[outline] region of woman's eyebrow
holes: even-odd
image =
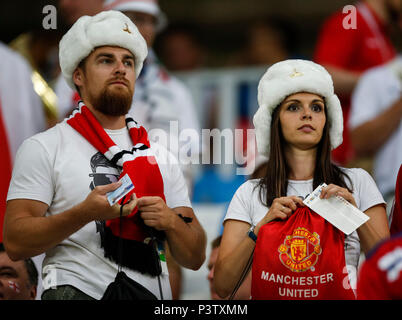
[[[288,100],[283,103],[296,102],[301,102],[301,100],[295,99],[290,99],[292,100]],[[315,99],[310,102],[319,102],[324,103],[324,101],[320,99]]]

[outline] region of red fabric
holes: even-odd
[[[387,29],[376,14],[367,6],[374,19],[375,26],[379,34],[374,33],[368,22],[358,9],[356,12],[356,29],[345,29],[343,25],[343,21],[347,15],[341,11],[337,12],[326,20],[320,33],[314,55],[314,60],[321,64],[327,64],[346,69],[351,71],[362,72],[370,68],[384,63],[393,59],[396,55],[396,51],[389,37]],[[380,48],[375,41],[380,41],[386,46]]]
[[[91,124],[90,117],[85,117],[91,114],[93,118],[93,116],[90,112],[86,114],[84,109],[82,113],[76,113],[74,117],[67,120],[67,123],[77,131],[88,141],[99,151],[104,154],[108,151],[108,146],[102,141],[100,136],[96,133],[95,129]],[[104,131],[102,127],[99,124],[98,129],[100,128]],[[109,141],[111,147],[114,143]],[[107,138],[111,141],[110,137]]]
[[[342,144],[335,149],[331,153],[333,161],[337,164],[341,166],[346,166],[349,162],[355,158],[355,151],[353,147],[351,142],[348,121],[349,121],[350,105],[350,101],[342,102],[345,99],[342,99],[341,102],[343,107],[343,125],[344,129],[342,134],[343,138]]]
[[[133,160],[125,161],[119,179],[126,174],[128,174],[135,188],[126,195],[127,200],[134,192],[138,198],[145,196],[159,196],[165,201],[163,180],[158,165],[154,156],[136,156]],[[92,113],[85,105],[81,105],[80,111],[74,113],[66,122],[80,133],[87,141],[93,145],[96,149],[104,154],[109,151],[111,147],[116,146],[112,139],[108,135]],[[106,226],[110,228],[115,236],[131,240],[142,241],[149,236],[144,230],[143,224],[140,217],[136,214],[138,210],[135,208],[131,214],[122,218],[122,227],[120,233],[120,218],[118,218],[106,221]],[[150,148],[147,132],[141,125],[139,128],[130,128],[129,133],[134,147],[139,143],[143,144],[148,148]]]
[[[307,207],[300,207],[286,220],[274,221],[262,226],[259,232],[253,258],[252,277],[252,286],[251,291],[252,299],[261,300],[271,300],[284,299],[288,300],[325,299],[355,299],[354,293],[349,284],[345,261],[344,246],[344,234]]]
[[[317,44],[314,55],[314,60],[318,63],[324,65],[329,65],[350,71],[359,72],[363,72],[370,68],[374,67],[392,60],[396,55],[396,51],[389,38],[387,28],[376,14],[368,5],[362,3],[357,6],[356,15],[356,29],[345,29],[343,25],[344,20],[350,13],[337,12],[328,19],[325,22],[319,35]],[[344,165],[354,158],[355,154],[350,141],[348,126],[350,103],[350,95],[339,95],[344,115],[344,125],[343,144],[333,151],[332,155],[334,160],[341,165]],[[367,7],[373,18],[372,21],[374,25],[372,27],[359,10],[359,5]],[[378,31],[373,33],[373,27]]]
[[[377,300],[402,299],[402,233],[399,233],[388,240],[378,245],[367,257],[360,270],[357,283],[357,298],[360,300]]]
[[[401,232],[402,232],[402,165],[401,165],[398,173],[395,191],[395,198],[392,210],[392,220],[390,229],[391,235]]]
[[[134,192],[138,198],[145,196],[159,196],[165,201],[163,180],[158,166],[154,157],[137,157],[135,160],[124,163],[122,172],[119,178],[128,173],[135,187],[131,192],[127,194],[126,199],[128,199]],[[127,239],[131,239],[139,241],[142,241],[149,236],[143,231],[140,216],[136,214],[138,211],[137,206],[131,214],[123,218],[123,222],[121,232],[121,237]],[[119,228],[119,223],[120,219],[118,218],[112,220],[106,221],[106,226],[111,228],[114,235],[119,236],[120,233]]]
[[[80,100],[82,100],[78,93],[79,92],[74,92],[73,96],[72,97],[72,105],[75,106],[78,104]]]
[[[4,216],[6,208],[6,199],[8,191],[9,183],[11,178],[12,168],[11,156],[8,141],[5,125],[2,116],[1,100],[0,103],[0,148],[1,152],[0,159],[0,167],[2,172],[0,182],[0,242],[3,242],[3,228]]]

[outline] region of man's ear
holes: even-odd
[[[35,286],[33,285],[30,290],[30,298],[31,300],[35,300],[36,299],[37,291],[37,286]]]
[[[84,75],[83,71],[79,66],[78,69],[77,67],[73,73],[72,78],[74,83],[77,87],[81,87],[83,84]]]

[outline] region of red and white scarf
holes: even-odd
[[[134,192],[138,198],[145,196],[160,196],[165,202],[163,179],[149,142],[146,130],[126,114],[126,124],[133,146],[130,150],[124,150],[115,144],[89,109],[84,103],[80,102],[78,108],[74,110],[67,123],[82,135],[86,140],[106,157],[110,161],[122,169],[119,179],[127,173],[133,183],[134,189],[126,196],[127,200]],[[123,217],[120,226],[120,217],[105,222],[104,229],[101,233],[101,240],[102,246],[105,250],[105,256],[117,262],[118,256],[118,241],[121,236],[124,252],[130,251],[123,258],[121,264],[141,272],[156,275],[160,273],[160,267],[154,270],[156,256],[152,247],[143,243],[145,239],[150,237],[150,228],[145,226],[136,207],[130,215]],[[154,235],[157,230],[153,230]]]

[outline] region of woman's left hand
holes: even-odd
[[[335,196],[339,196],[343,198],[356,207],[357,207],[357,205],[353,196],[346,188],[343,188],[334,184],[330,184],[322,189],[320,197],[322,199],[328,199],[331,197]]]

